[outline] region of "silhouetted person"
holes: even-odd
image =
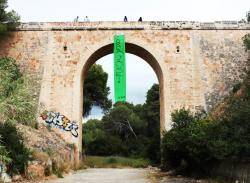
[[[78,22],[79,20],[79,16],[77,16],[74,20],[74,22]]]
[[[90,22],[89,18],[88,17],[87,15],[84,19],[85,22]]]
[[[124,18],[124,22],[127,22],[128,20],[126,15]]]
[[[142,22],[142,17],[140,17],[138,21],[138,22]]]

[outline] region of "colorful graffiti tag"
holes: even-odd
[[[44,111],[40,116],[47,124],[52,125],[52,124],[59,128],[64,130],[65,131],[70,131],[71,133],[74,137],[78,137],[78,126],[75,121],[70,121],[66,116],[62,115],[58,112],[48,111]]]

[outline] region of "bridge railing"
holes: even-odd
[[[113,22],[108,22],[37,22],[21,23],[17,30],[27,31],[31,31],[62,30],[66,30],[64,31],[71,30],[180,30],[184,29],[189,30],[212,30],[210,29],[219,30],[250,30],[250,23],[239,21],[226,21],[206,22],[184,21],[154,21],[136,22],[130,21],[132,22]]]

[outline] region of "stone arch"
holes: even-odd
[[[148,51],[144,48],[138,45],[132,43],[126,42],[126,53],[127,53],[133,54],[141,58],[147,62],[152,68],[156,74],[158,79],[160,92],[160,127],[161,133],[166,130],[165,123],[165,112],[164,105],[165,107],[164,90],[164,83],[163,72],[161,67],[159,63],[153,55]],[[83,110],[83,97],[84,79],[86,78],[87,72],[89,69],[96,61],[105,56],[113,53],[114,44],[110,43],[103,46],[98,49],[92,53],[84,63],[82,66],[81,71],[80,82],[78,85],[78,89],[80,84],[80,91],[79,95],[80,99],[77,103],[77,107],[79,107],[78,114],[80,120],[80,114],[82,118]],[[79,134],[79,152],[81,152],[81,146],[82,134]],[[79,133],[82,133],[82,126],[80,123],[79,128],[80,126]]]

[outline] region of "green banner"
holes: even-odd
[[[115,102],[121,101],[124,102],[126,101],[126,59],[125,52],[126,54],[125,47],[125,40],[124,35],[115,35],[114,38],[114,84],[115,98]]]

